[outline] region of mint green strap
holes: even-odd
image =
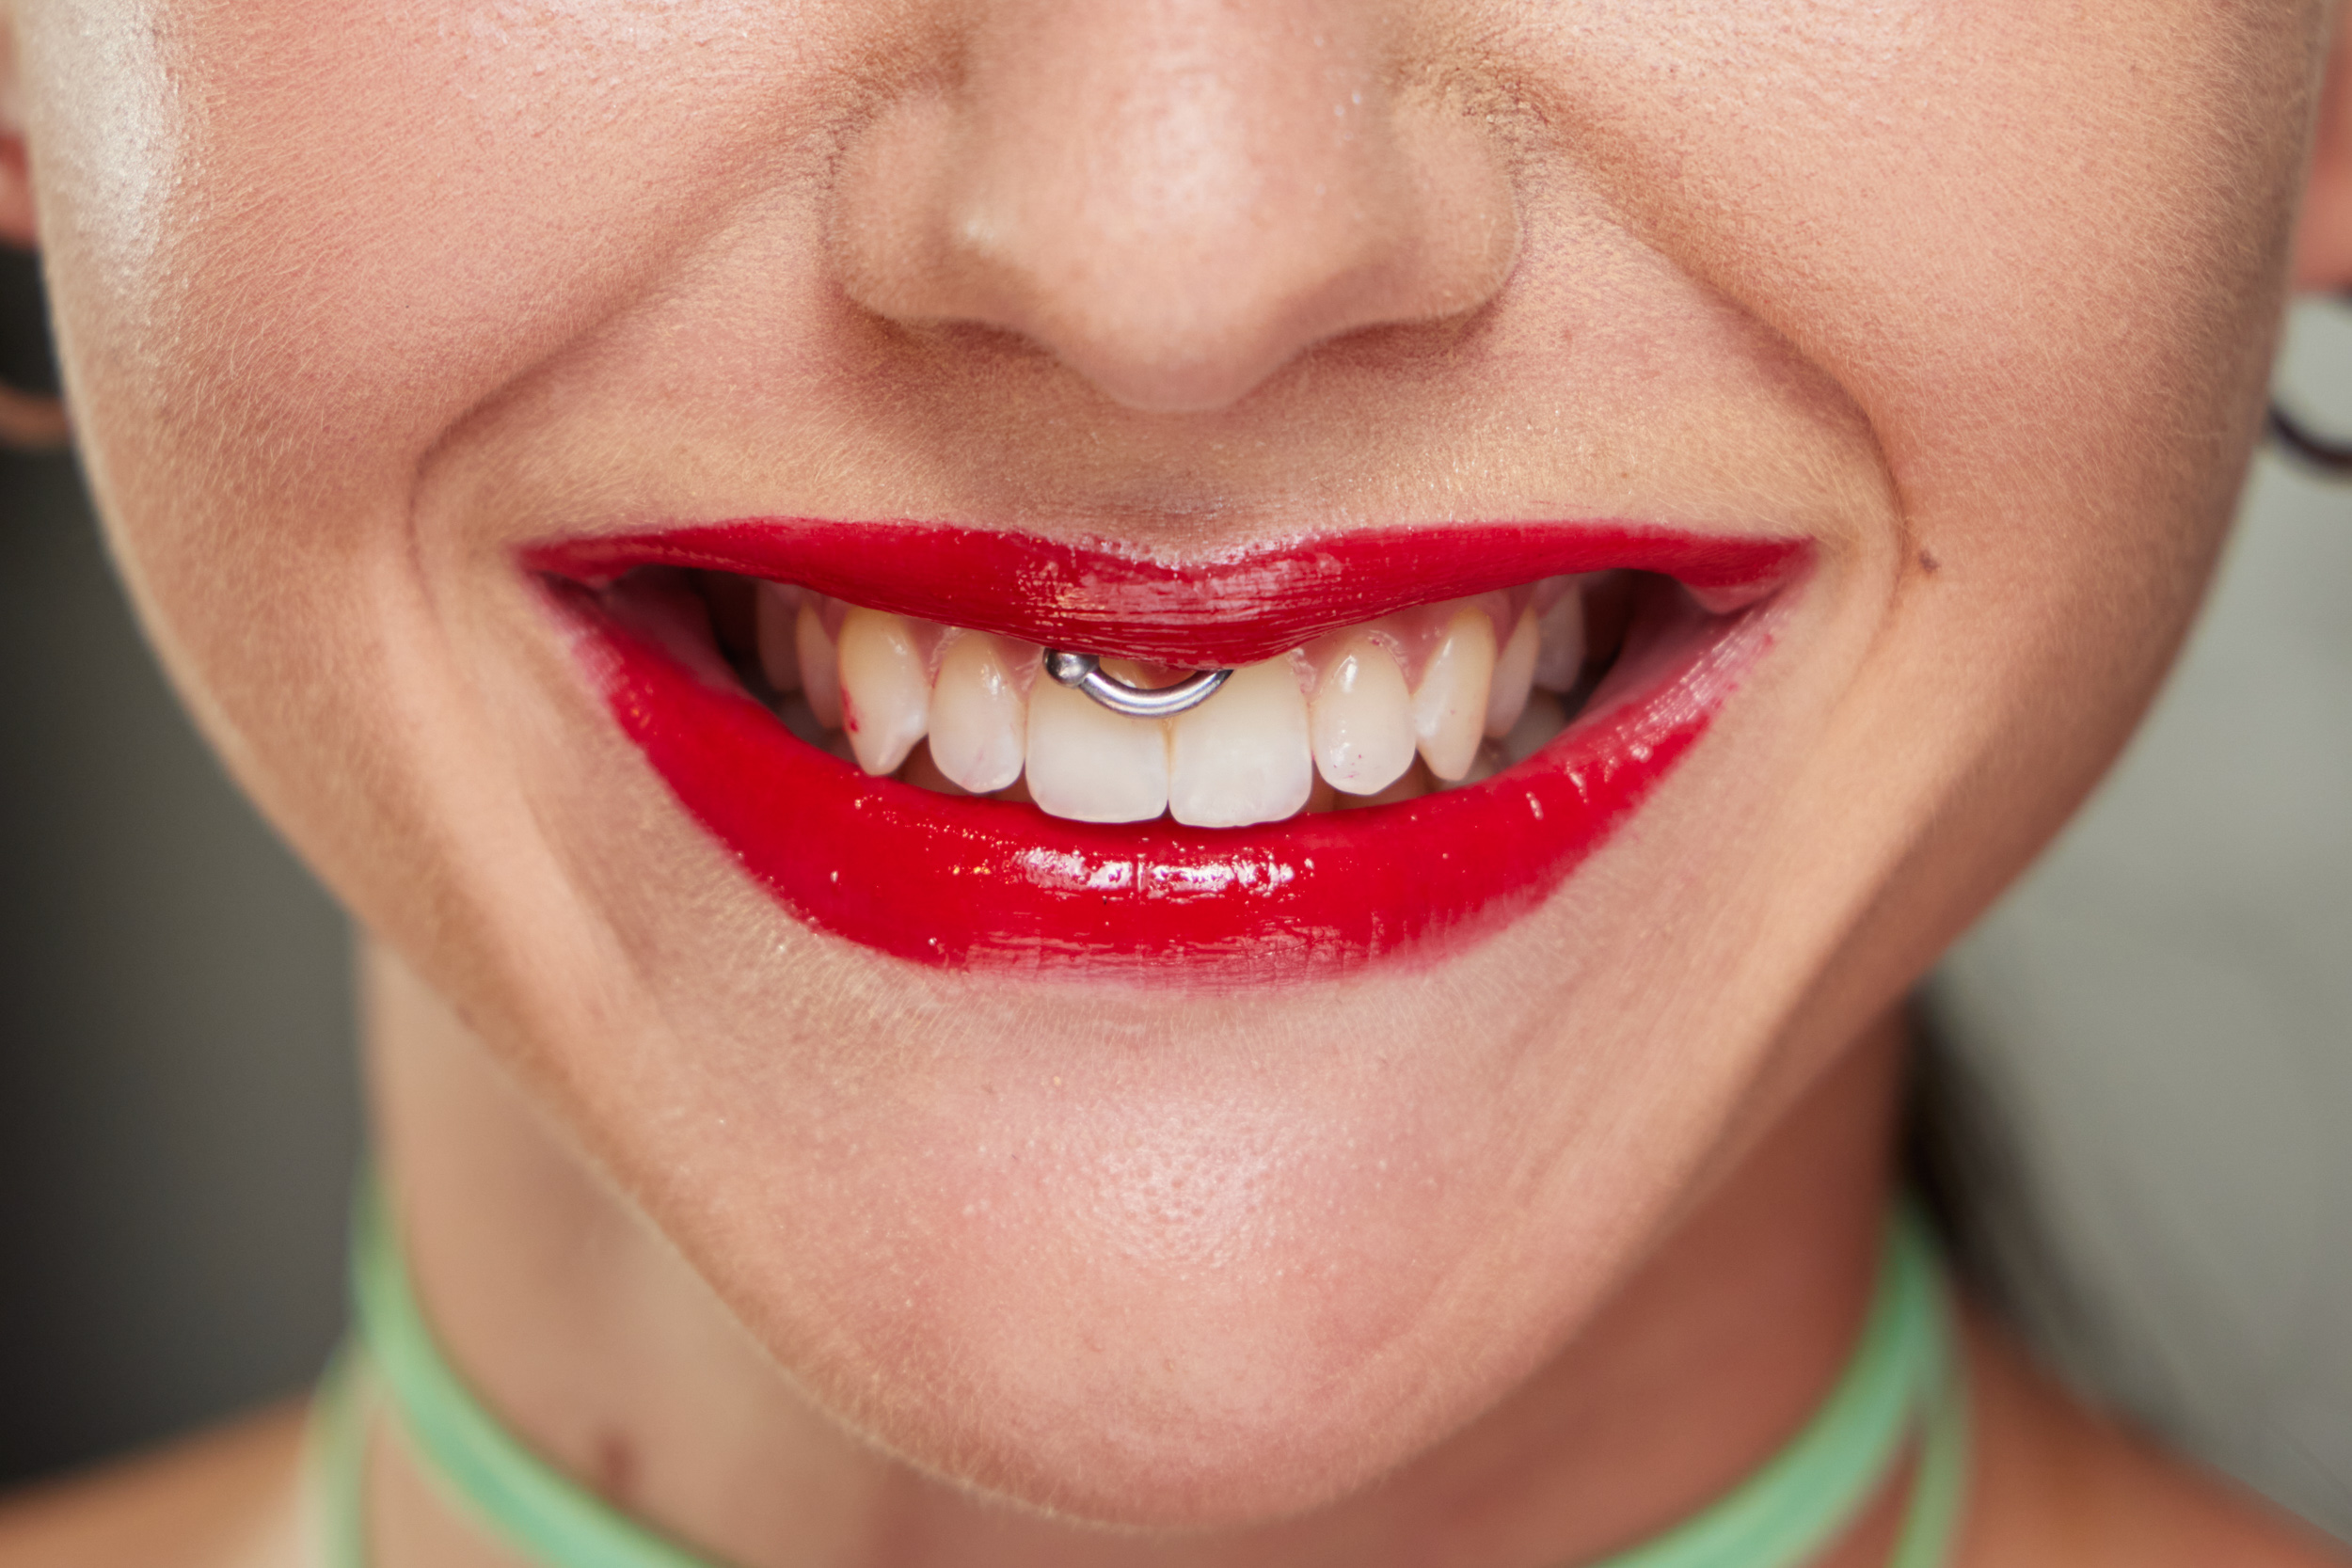
[[[1952,1307],[1948,1296],[1939,1291],[1934,1308],[1939,1319],[1937,1365],[1921,1430],[1908,1508],[1888,1568],[1942,1568],[1951,1557],[1964,1510],[1972,1435],[1968,1411],[1965,1349],[1951,1320]]]
[[[405,1261],[377,1198],[362,1198],[354,1259],[356,1305],[361,1343],[429,1473],[525,1557],[552,1568],[713,1568],[708,1560],[655,1532],[609,1504],[530,1450],[477,1400],[444,1360],[407,1278]]]
[[[1892,1223],[1872,1306],[1854,1356],[1823,1404],[1788,1447],[1700,1514],[1592,1568],[1798,1568],[1832,1543],[1883,1483],[1910,1434],[1919,1437],[1909,1505],[1889,1568],[1941,1568],[1963,1513],[1968,1448],[1963,1376],[1932,1247],[1921,1220],[1906,1207]],[[715,1568],[712,1562],[628,1517],[531,1451],[482,1405],[443,1359],[408,1282],[403,1259],[377,1201],[363,1201],[355,1236],[354,1278],[359,1334],[322,1393],[317,1453],[328,1522],[331,1568],[366,1568],[363,1489],[368,1383],[379,1382],[430,1475],[515,1549],[547,1568]]]
[[[370,1412],[363,1353],[354,1341],[337,1354],[314,1399],[307,1447],[310,1471],[317,1480],[312,1491],[321,1513],[326,1568],[366,1568],[365,1508],[366,1438]]]
[[[1813,1560],[1843,1530],[1883,1482],[1940,1373],[1943,1326],[1933,1254],[1922,1222],[1906,1206],[1891,1226],[1871,1308],[1855,1353],[1835,1388],[1804,1429],[1769,1462],[1697,1516],[1600,1564],[1600,1568],[1792,1568]]]

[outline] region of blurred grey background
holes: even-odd
[[[70,457],[0,452],[0,1485],[77,1464],[295,1388],[315,1375],[341,1323],[340,1248],[357,1130],[345,922],[247,806],[195,736],[131,622]],[[0,252],[0,378],[22,388],[47,374],[29,260]]]
[[[2265,456],[2217,596],[2184,665],[2125,763],[2039,868],[1960,948],[1929,990],[1929,1014],[1982,1101],[1999,1147],[1986,1223],[2026,1326],[2083,1386],[2352,1540],[2352,495]],[[339,1331],[342,1226],[357,1140],[346,929],[341,915],[246,806],[196,739],[132,626],[69,459],[0,454],[0,1486],[56,1470],[302,1387]],[[2352,436],[2352,310],[2298,308],[2280,386],[2317,424]],[[0,378],[22,385],[42,372],[30,264],[0,255]]]
[[[2017,1241],[2013,1297],[2036,1339],[2083,1385],[2352,1541],[2352,483],[2328,483],[2273,452],[2258,459],[2220,580],[2184,659],[2122,766],[2034,870],[1952,954],[1931,990],[1934,1016],[1994,1106],[2016,1168],[1992,1222],[2035,1232]],[[2352,303],[2297,305],[2273,388],[2309,423],[2352,441]]]

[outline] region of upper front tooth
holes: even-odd
[[[763,581],[756,583],[754,594],[755,640],[761,669],[770,686],[779,693],[799,689],[800,673],[796,643],[796,629],[801,593],[796,587]]]
[[[1495,662],[1484,719],[1484,735],[1499,738],[1508,734],[1528,704],[1538,650],[1538,629],[1532,611],[1523,610]]]
[[[1320,673],[1309,712],[1313,758],[1324,778],[1339,790],[1357,795],[1375,794],[1401,776],[1414,759],[1415,737],[1409,696],[1398,663],[1386,647],[1360,630],[1342,633],[1317,661]]]
[[[843,722],[838,659],[834,641],[825,631],[815,594],[803,596],[795,622],[795,657],[806,700],[818,722],[828,730],[837,730]]]
[[[931,696],[930,752],[940,770],[961,786],[977,794],[1009,787],[1022,773],[1025,757],[1026,701],[1014,672],[1024,645],[1008,643],[991,634],[968,632],[954,638],[943,656]],[[1025,657],[1034,666],[1039,651],[1028,646]]]
[[[913,625],[901,616],[854,606],[845,614],[837,642],[844,722],[859,765],[871,775],[895,772],[926,731],[931,696],[926,660]]]
[[[1462,778],[1475,758],[1489,706],[1489,693],[1497,663],[1492,618],[1486,609],[1471,605],[1454,612],[1425,665],[1422,683],[1412,697],[1412,720],[1422,757],[1437,779],[1450,781]]]
[[[1312,787],[1314,771],[1310,753],[1308,707],[1292,657],[1283,656],[1236,670],[1210,700],[1174,719],[1169,728],[1169,814],[1180,823],[1206,827],[1240,826],[1288,817],[1305,807]]]
[[[1026,784],[1035,804],[1050,815],[1082,821],[1120,822],[1151,820],[1165,812],[1168,798],[1167,722],[1126,718],[1104,708],[1083,692],[1041,678],[1032,688],[1028,711]]]

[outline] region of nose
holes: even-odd
[[[906,325],[972,324],[1025,336],[1120,404],[1155,412],[1200,412],[1231,405],[1314,344],[1370,327],[1438,320],[1475,310],[1502,286],[1518,243],[1510,169],[1481,117],[1438,95],[1409,90],[1379,17],[1391,8],[1346,0],[997,0],[981,6],[946,83],[898,95],[865,128],[839,166],[836,256],[849,294],[866,309]]]

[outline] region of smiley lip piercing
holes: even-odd
[[[1102,671],[1098,655],[1049,648],[1043,655],[1043,670],[1057,684],[1084,692],[1104,707],[1125,716],[1146,719],[1167,718],[1181,714],[1208,700],[1234,672],[1231,669],[1203,670],[1172,686],[1159,689],[1137,688]]]

